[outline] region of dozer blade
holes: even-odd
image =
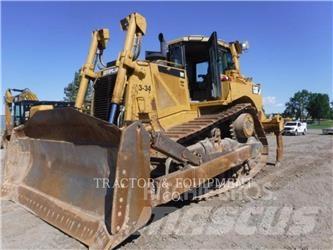
[[[1,190],[1,196],[20,204],[44,220],[92,248],[100,249],[114,247],[147,222],[151,215],[151,199],[148,191],[149,187],[139,189],[136,184],[128,185],[113,185],[115,180],[136,178],[148,184],[149,172],[149,136],[140,123],[134,123],[122,130],[108,123],[77,111],[69,108],[37,112],[23,127],[15,129],[8,147],[5,159],[5,178]]]

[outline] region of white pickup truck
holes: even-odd
[[[285,123],[283,133],[283,135],[289,135],[287,134],[294,135],[305,135],[307,131],[307,124],[306,122],[292,121],[294,122],[289,122]]]

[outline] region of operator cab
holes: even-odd
[[[190,96],[192,101],[207,101],[221,99],[222,94],[221,81],[221,74],[224,74],[228,70],[232,70],[236,69],[228,44],[222,41],[218,41],[216,32],[213,32],[210,38],[201,36],[189,36],[169,42],[168,49],[167,60],[174,63],[177,66],[182,66],[186,69],[189,86]]]
[[[23,101],[14,102],[13,109],[13,113],[14,127],[18,126],[25,123],[29,118],[30,112],[31,107],[37,103],[38,103],[38,101],[32,100],[21,100]]]
[[[51,105],[55,108],[74,107],[74,102],[56,101],[47,101],[27,100],[22,100],[20,101],[15,101],[13,104],[13,123],[14,127],[24,124],[27,120],[31,118],[31,116],[30,111],[32,107],[42,105]]]

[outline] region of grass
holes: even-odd
[[[311,124],[308,124],[308,129],[321,129],[326,128],[333,127],[333,120],[321,120],[320,123],[320,125],[317,121]]]

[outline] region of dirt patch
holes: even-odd
[[[121,249],[173,249],[177,248],[186,249],[218,249],[225,248],[229,249],[266,248],[302,248],[333,249],[332,201],[333,193],[333,151],[333,137],[321,135],[319,130],[310,130],[306,136],[285,136],[285,157],[280,167],[269,165],[249,184],[239,188],[204,201],[188,203],[184,205],[178,204],[178,208],[169,205],[156,208],[153,221],[120,246]],[[3,201],[1,217],[2,223],[2,248],[7,249],[23,248],[84,249],[84,246],[11,202]],[[274,162],[275,142],[273,136],[268,136],[270,146],[270,162]]]

